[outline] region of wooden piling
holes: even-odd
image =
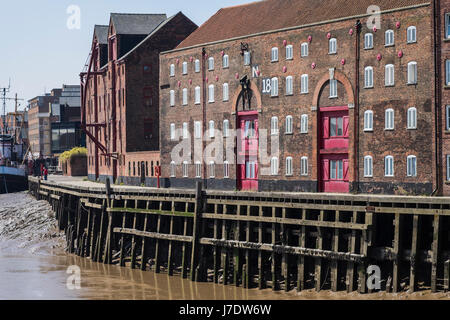
[[[193,239],[192,243],[191,266],[191,281],[195,281],[196,270],[199,262],[199,245],[200,247],[199,241],[200,233],[199,235],[200,227],[200,222],[203,209],[203,198],[202,183],[197,181],[195,197],[196,201],[195,206],[195,211],[193,225]]]
[[[438,292],[437,291],[437,271],[438,265],[439,251],[439,238],[440,220],[440,216],[438,215],[434,215],[433,226],[433,233],[432,254],[432,258],[431,279],[431,291],[434,293]]]

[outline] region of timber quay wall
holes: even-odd
[[[288,291],[312,289],[366,293],[376,291],[376,279],[372,274],[373,266],[379,267],[381,290],[391,292],[430,290],[436,292],[449,291],[450,263],[450,198],[353,195],[223,192],[202,190],[200,182],[195,190],[133,188],[98,184],[95,188],[29,179],[29,191],[35,198],[48,201],[56,213],[59,228],[66,233],[68,252],[97,262],[181,276],[199,282],[207,281],[250,288],[269,288]]]

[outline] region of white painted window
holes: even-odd
[[[288,45],[287,47],[286,45],[286,59],[288,60],[292,60],[293,58],[293,47],[292,45]]]
[[[172,90],[170,92],[170,105],[171,107],[175,106],[175,92],[176,91]]]
[[[446,85],[449,86],[450,86],[450,60],[446,60]]]
[[[215,165],[214,161],[211,161],[209,164],[209,168],[210,178],[215,178]]]
[[[229,99],[229,87],[228,83],[224,83],[223,86],[223,101],[228,101]]]
[[[394,44],[394,31],[392,30],[387,30],[385,33],[385,46],[393,46]]]
[[[170,77],[175,77],[175,66],[176,65],[172,64],[170,66]]]
[[[229,137],[229,120],[224,120],[223,123],[223,137]]]
[[[303,74],[301,77],[301,94],[307,94],[309,90],[309,79],[308,74]]]
[[[447,155],[447,181],[450,181],[450,155]]]
[[[385,176],[388,177],[393,177],[394,175],[394,158],[391,156],[386,156],[385,159]]]
[[[450,130],[450,105],[447,105],[446,108],[446,128],[449,132]]]
[[[445,34],[446,38],[450,38],[450,13],[447,13],[445,16]]]
[[[196,121],[195,123],[194,121],[194,135],[195,139],[201,139],[202,137],[202,132],[201,123],[200,121]]]
[[[224,163],[224,178],[229,178],[229,163],[230,162],[226,161]]]
[[[408,63],[408,84],[417,84],[417,62],[413,61]]]
[[[183,124],[183,139],[187,139],[189,136],[189,131],[188,124],[189,123],[185,122]]]
[[[196,59],[194,65],[196,74],[197,73],[199,73],[201,68],[200,61],[199,59]]]
[[[407,42],[409,43],[413,43],[417,42],[417,31],[415,26],[409,26],[407,30]]]
[[[286,128],[285,133],[288,134],[292,134],[293,132],[293,117],[289,115],[289,116],[286,117],[286,122],[285,124]]]
[[[373,158],[370,156],[366,156],[364,159],[364,177],[373,177]]]
[[[373,88],[373,67],[369,67],[371,66],[365,68],[365,88]]]
[[[229,66],[229,57],[228,55],[224,55],[222,60],[222,64],[223,68],[228,68]]]
[[[186,88],[184,88],[182,92],[183,101],[183,105],[185,106],[188,105],[188,89]]]
[[[329,54],[336,54],[337,52],[337,39],[335,38],[331,38],[329,41]]]
[[[209,102],[212,103],[215,101],[215,89],[214,85],[209,85],[209,91],[208,89],[209,95]]]
[[[198,85],[196,88],[195,86],[195,104],[197,105],[201,103],[201,89]]]
[[[244,54],[244,64],[245,66],[249,66],[251,63],[251,53],[249,51],[245,51]]]
[[[411,155],[407,157],[407,176],[410,177],[416,177],[417,175],[417,160],[416,156]]]
[[[300,132],[303,133],[308,133],[308,116],[307,114],[303,114],[301,117],[301,128]]]
[[[171,123],[170,126],[170,138],[171,140],[175,140],[176,138],[176,127],[174,123]]]
[[[293,174],[293,158],[291,157],[287,157],[286,160],[286,176],[292,176]]]
[[[174,161],[172,161],[170,165],[170,176],[172,177],[176,177],[176,165]]]
[[[330,80],[330,98],[336,98],[338,97],[337,90],[337,80]]]
[[[365,112],[364,119],[364,131],[370,132],[373,131],[373,112],[372,110],[368,110]]]
[[[273,157],[271,160],[271,175],[274,176],[278,175],[279,168],[278,159],[277,157]]]
[[[390,64],[389,64],[385,66],[385,86],[394,86],[395,84],[395,78],[394,65]]]
[[[202,167],[201,162],[196,161],[195,166],[196,178],[201,178],[202,174]]]
[[[208,60],[208,70],[210,71],[214,70],[214,58],[212,57],[211,56]]]
[[[182,167],[182,169],[183,177],[186,178],[189,176],[189,166],[188,161],[184,161]]]
[[[188,73],[188,64],[187,62],[183,62],[182,67],[182,71],[183,75],[187,75]]]
[[[307,57],[309,54],[309,44],[307,43],[302,43],[301,48],[301,56],[303,57]]]
[[[307,176],[308,174],[308,157],[302,157],[301,160],[301,175],[303,176]]]
[[[278,60],[278,48],[275,47],[271,49],[271,61],[273,62],[277,62]]]
[[[394,130],[394,122],[395,124],[394,117],[394,110],[392,109],[387,109],[385,112],[385,129],[388,130]]]
[[[212,119],[209,123],[209,136],[210,138],[214,138],[215,136],[215,123]]]
[[[366,33],[365,36],[365,43],[364,41],[365,45],[364,47],[367,51],[367,49],[372,49],[373,47],[373,34],[371,33]]]
[[[278,95],[278,90],[279,86],[278,85],[278,78],[275,77],[271,79],[271,96],[273,97],[277,97]]]
[[[276,117],[272,117],[271,120],[271,134],[273,135],[277,135],[279,133],[278,118]]]
[[[292,76],[288,76],[287,78],[286,76],[286,95],[293,95],[293,78]]]
[[[409,108],[407,114],[407,128],[411,130],[412,129],[417,129],[417,109],[413,107],[411,108]]]

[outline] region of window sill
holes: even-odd
[[[292,131],[291,133],[285,133],[285,135],[289,136],[293,136],[293,135]]]
[[[391,85],[385,85],[385,87],[395,87],[395,84]]]
[[[308,92],[302,92],[299,94],[304,95],[306,95],[310,93]]]
[[[329,51],[328,55],[337,55],[337,52],[332,52],[330,53]]]
[[[336,96],[331,97],[330,95],[329,99],[338,99],[338,97]]]
[[[285,96],[293,96],[293,93],[288,93],[290,94],[286,94]]]
[[[364,48],[364,50],[369,51],[370,50],[374,50],[374,48],[372,47],[368,47],[370,48]]]
[[[278,63],[280,61],[276,60],[272,60],[271,63]]]
[[[374,89],[374,86],[369,86],[371,87],[365,87],[363,88],[369,90],[370,89]]]
[[[412,131],[417,130],[417,128],[407,128],[407,130]]]
[[[384,46],[386,47],[384,48],[395,47],[395,44],[389,44]]]
[[[302,134],[308,134],[308,132],[299,132]]]
[[[372,176],[364,176],[364,178],[372,179],[374,177]]]
[[[450,42],[450,37],[449,38],[445,38],[444,37],[443,42]]]
[[[384,129],[384,131],[395,131],[395,129]]]
[[[408,46],[410,44],[417,44],[417,41],[413,41],[415,42],[407,42]]]
[[[373,129],[364,129],[364,132],[371,133],[375,132],[374,131]]]
[[[222,67],[222,69],[229,69],[229,66],[225,67]]]
[[[407,83],[408,86],[417,86],[418,83],[417,82],[415,83]]]
[[[446,84],[448,85],[444,85],[444,89],[446,90],[450,90],[450,84]]]

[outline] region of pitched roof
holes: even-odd
[[[140,35],[148,35],[160,24],[167,19],[167,14],[129,14],[111,13],[111,20],[114,26],[115,30],[117,34]]]
[[[94,36],[97,37],[99,44],[107,44],[109,26],[105,25],[95,25],[94,30]]]
[[[270,31],[336,19],[366,14],[368,6],[374,5],[374,0],[264,0],[242,5],[225,8],[221,9],[194,32],[177,47],[177,49],[228,39]],[[375,3],[383,11],[397,8],[401,8],[431,2],[428,0],[377,0]]]

